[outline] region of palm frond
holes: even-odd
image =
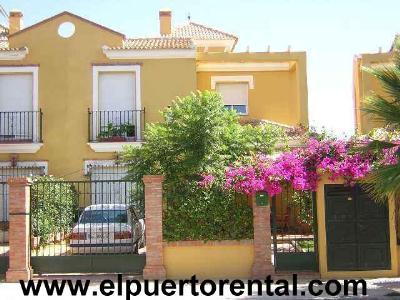
[[[374,119],[382,122],[386,125],[392,125],[399,126],[400,122],[400,103],[393,102],[389,102],[381,96],[374,95],[369,97],[364,101],[363,106],[363,111],[367,113],[367,114],[371,114]]]
[[[391,142],[378,140],[373,140],[366,144],[362,143],[364,144],[354,146],[352,150],[352,151],[357,152],[365,152],[374,151],[381,152],[382,150],[392,148],[397,146],[399,145]]]
[[[396,164],[396,165],[381,167],[373,172],[363,180],[362,184],[368,193],[378,201],[382,201],[392,196],[397,197],[400,193],[400,164]]]
[[[400,102],[400,73],[398,68],[394,65],[390,65],[388,66],[363,67],[363,70],[375,77],[380,81],[382,88],[386,94],[390,96],[393,101]]]

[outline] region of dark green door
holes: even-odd
[[[377,203],[364,191],[358,186],[352,187],[348,187],[341,185],[325,185],[325,213],[326,225],[328,270],[333,271],[356,270],[377,270],[390,269],[390,253],[388,212],[387,205]]]

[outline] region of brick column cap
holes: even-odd
[[[145,184],[152,183],[162,183],[164,180],[164,175],[144,175],[142,180]]]
[[[10,185],[31,185],[32,183],[32,179],[29,177],[11,177],[13,178],[8,178],[7,183]]]

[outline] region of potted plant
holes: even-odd
[[[127,137],[131,139],[135,139],[136,137],[135,125],[131,124],[125,124],[122,126],[124,126],[126,134]]]
[[[124,136],[125,132],[125,129],[123,125],[118,126],[114,126],[112,123],[108,123],[106,129],[102,131],[98,134],[97,139],[102,142],[121,142],[126,140],[126,137]]]

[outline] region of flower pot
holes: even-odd
[[[40,237],[36,237],[34,236],[32,237],[31,238],[31,246],[34,250],[35,249],[39,248],[40,242]]]
[[[99,141],[102,142],[122,142],[126,141],[126,137],[122,136],[111,136],[109,137],[103,137],[99,138]]]
[[[33,143],[33,140],[31,139],[5,139],[7,140],[2,140],[0,143],[3,144],[14,144],[29,143]]]

